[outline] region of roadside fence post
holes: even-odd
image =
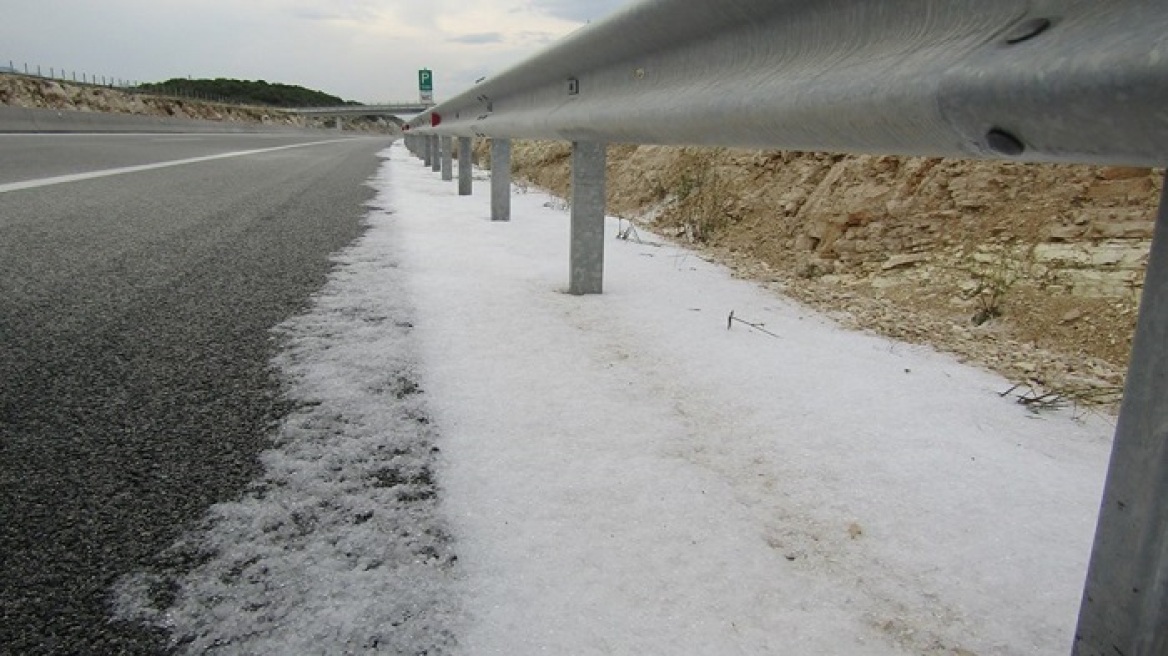
[[[1153,656],[1168,654],[1168,185],[1163,192],[1148,264],[1127,378],[1074,643],[1073,656]]]
[[[459,196],[468,196],[472,195],[473,189],[473,167],[472,140],[468,137],[461,137],[458,139],[459,149]]]
[[[441,137],[442,161],[442,181],[453,181],[453,138],[446,136]]]
[[[604,144],[599,142],[574,142],[572,152],[572,183],[569,293],[574,295],[601,294],[603,289],[604,249],[604,229],[606,202],[606,149]]]
[[[492,221],[509,221],[511,217],[511,141],[507,139],[491,139],[491,186],[492,192],[491,199]]]

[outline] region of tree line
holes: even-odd
[[[357,105],[362,103],[343,100],[336,96],[294,85],[267,82],[263,80],[250,81],[221,78],[207,79],[173,78],[164,82],[141,84],[140,88],[157,93],[209,99],[228,103],[280,107],[299,107]]]

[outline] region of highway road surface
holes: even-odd
[[[325,282],[332,254],[359,237],[371,190],[363,184],[375,171],[388,138],[346,138],[326,132],[317,137],[277,135],[0,135],[0,654],[148,654],[166,651],[166,635],[110,619],[107,606],[111,583],[163,551],[212,504],[235,497],[259,471],[257,457],[273,424],[288,411],[269,363],[277,347],[268,330],[304,308],[309,296]]]

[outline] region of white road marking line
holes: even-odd
[[[110,169],[3,184],[0,184],[0,193],[4,193],[106,177],[210,161],[311,146],[338,143],[349,139],[330,140],[243,151],[237,151],[207,156]]]

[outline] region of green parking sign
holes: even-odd
[[[418,75],[419,79],[419,86],[421,91],[426,92],[433,91],[433,74],[431,70],[427,69],[420,70]]]

